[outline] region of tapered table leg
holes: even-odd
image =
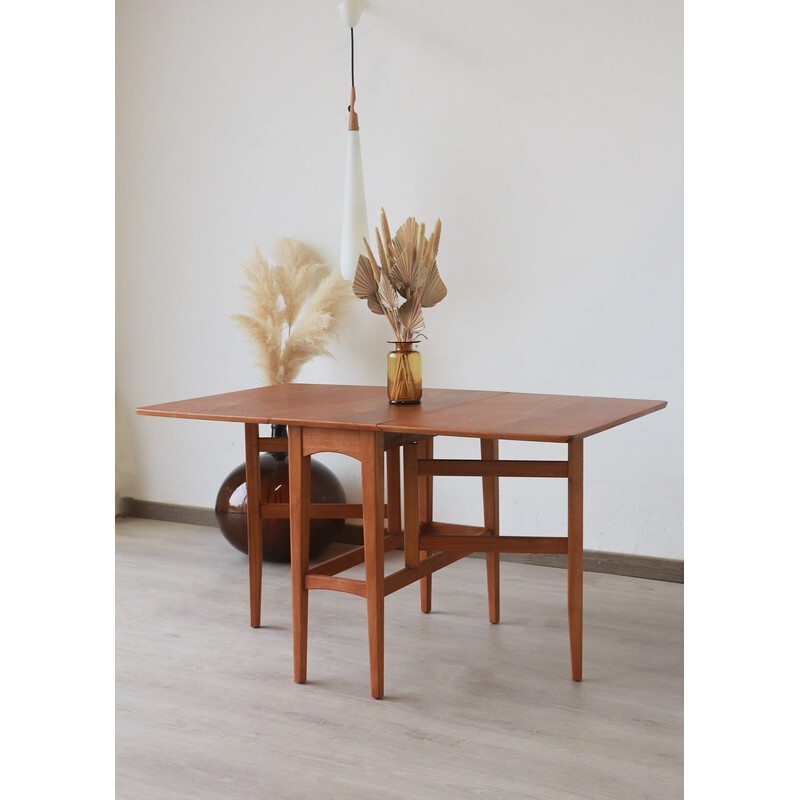
[[[387,517],[388,533],[397,533],[402,530],[400,466],[400,447],[394,447],[386,451]]]
[[[433,517],[433,476],[423,476],[418,478],[419,504],[419,522],[422,527],[431,522]],[[427,613],[431,612],[432,598],[432,576],[420,578],[420,603],[422,612]],[[432,438],[420,441],[418,453],[420,458],[432,459],[434,451]],[[426,551],[420,551],[419,555],[420,559],[424,559],[430,554]]]
[[[570,642],[572,677],[574,681],[582,681],[582,641],[583,619],[583,439],[571,440],[568,445],[568,539],[567,566],[569,636]]]
[[[419,565],[420,561],[419,541],[420,525],[419,515],[420,511],[418,470],[418,457],[419,443],[411,443],[403,447],[404,517],[404,555],[406,567],[414,567]]]
[[[486,552],[487,585],[489,614],[490,623],[498,623],[500,618],[500,554]],[[484,526],[491,531],[493,535],[499,535],[499,477],[482,477],[484,521]],[[486,460],[497,460],[499,456],[498,440],[488,439],[481,439],[481,459]]]
[[[371,687],[372,698],[382,698],[384,693],[384,501],[383,497],[384,477],[383,433],[363,432],[362,437],[362,452],[361,457],[365,574]]]
[[[245,423],[245,456],[247,511],[247,528],[250,604],[250,623],[252,627],[260,627],[263,562],[262,545],[261,496],[260,475],[260,456],[258,447],[259,427],[258,423]]]
[[[310,509],[310,456],[303,456],[303,429],[298,426],[289,426],[290,533],[293,639],[294,680],[298,683],[305,683],[307,674],[308,604],[308,591],[305,586],[305,576],[308,571],[309,559]]]

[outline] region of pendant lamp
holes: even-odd
[[[345,0],[339,4],[339,11],[343,21],[350,28],[351,50],[351,84],[347,139],[344,202],[340,263],[342,277],[351,282],[354,278],[359,256],[366,253],[363,240],[368,237],[367,217],[358,120],[354,107],[356,97],[354,75],[354,29],[360,18],[364,5],[363,0]]]

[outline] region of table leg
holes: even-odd
[[[419,515],[420,509],[418,470],[418,442],[403,446],[404,517],[404,554],[406,567],[414,567],[419,565],[420,561],[419,541],[420,523]]]
[[[289,426],[289,471],[291,566],[294,678],[296,683],[305,683],[307,674],[308,604],[308,590],[305,586],[305,576],[308,571],[309,558],[310,511],[310,456],[303,456],[303,429],[299,426]]]
[[[245,456],[247,511],[247,528],[250,604],[250,623],[252,627],[260,627],[263,561],[262,548],[262,524],[261,515],[260,456],[258,447],[259,427],[258,423],[245,423]]]
[[[484,526],[491,531],[492,535],[499,535],[499,477],[486,476],[482,478],[483,494]],[[498,623],[500,615],[500,580],[499,576],[500,562],[500,554],[486,552],[487,584],[490,623]],[[481,460],[497,460],[499,456],[498,440],[488,439],[481,439]]]
[[[363,432],[361,460],[365,571],[371,688],[372,698],[382,698],[384,691],[384,501],[383,497],[384,477],[383,433]]]
[[[419,502],[419,523],[422,528],[427,523],[432,522],[433,512],[433,476],[423,476],[418,478]],[[432,596],[432,576],[420,578],[420,595],[421,611],[428,614],[431,610]],[[434,454],[434,441],[431,437],[420,442],[418,453],[420,458],[432,459]],[[419,558],[424,559],[428,557],[428,551],[419,551]]]
[[[583,618],[583,439],[571,440],[568,445],[568,539],[567,566],[568,596],[568,610],[572,679],[576,681],[582,681],[582,640]]]
[[[386,450],[387,511],[388,533],[399,533],[402,529],[401,505],[400,462],[400,447],[394,447]]]

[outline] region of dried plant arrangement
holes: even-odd
[[[248,299],[248,314],[237,314],[232,317],[250,338],[266,386],[294,382],[305,363],[318,356],[330,356],[329,343],[337,337],[342,317],[346,314],[351,297],[349,284],[335,271],[331,271],[303,242],[283,237],[275,243],[271,265],[256,246],[250,259],[242,268],[248,283],[243,287]]]
[[[378,260],[365,239],[367,254],[359,257],[353,284],[353,292],[358,298],[366,300],[370,311],[385,316],[389,322],[395,342],[413,342],[421,335],[424,325],[422,309],[434,306],[446,296],[447,290],[440,276],[436,262],[442,223],[438,219],[429,239],[425,235],[425,225],[409,217],[392,238],[384,209],[380,210],[381,231],[376,228]]]

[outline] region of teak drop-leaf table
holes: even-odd
[[[290,517],[294,681],[304,683],[307,675],[308,591],[319,589],[347,592],[365,598],[367,607],[371,695],[377,699],[384,695],[384,597],[419,580],[422,611],[431,610],[431,574],[470,553],[486,553],[489,619],[499,623],[499,553],[567,554],[567,603],[572,679],[582,680],[583,578],[583,439],[666,407],[665,401],[426,388],[420,405],[390,405],[384,387],[298,384],[285,384],[137,408],[137,414],[244,423],[247,498],[260,498],[259,453],[288,449],[290,496],[288,507],[247,501],[247,520],[251,626],[261,626],[262,521],[267,515]],[[568,511],[566,537],[499,535],[499,477],[566,478]],[[323,452],[341,453],[361,461],[362,504],[311,504],[309,495],[311,455]],[[484,525],[472,526],[433,521],[433,476],[481,476]],[[308,559],[310,518],[363,518],[364,545],[310,567]],[[566,460],[499,460],[499,440],[565,443]],[[433,443],[436,436],[473,438],[480,440],[480,460],[434,459]],[[402,546],[406,565],[389,576],[384,574],[384,553]],[[288,437],[282,441],[260,436],[259,425],[288,425]],[[342,577],[338,574],[363,562],[364,580]]]

